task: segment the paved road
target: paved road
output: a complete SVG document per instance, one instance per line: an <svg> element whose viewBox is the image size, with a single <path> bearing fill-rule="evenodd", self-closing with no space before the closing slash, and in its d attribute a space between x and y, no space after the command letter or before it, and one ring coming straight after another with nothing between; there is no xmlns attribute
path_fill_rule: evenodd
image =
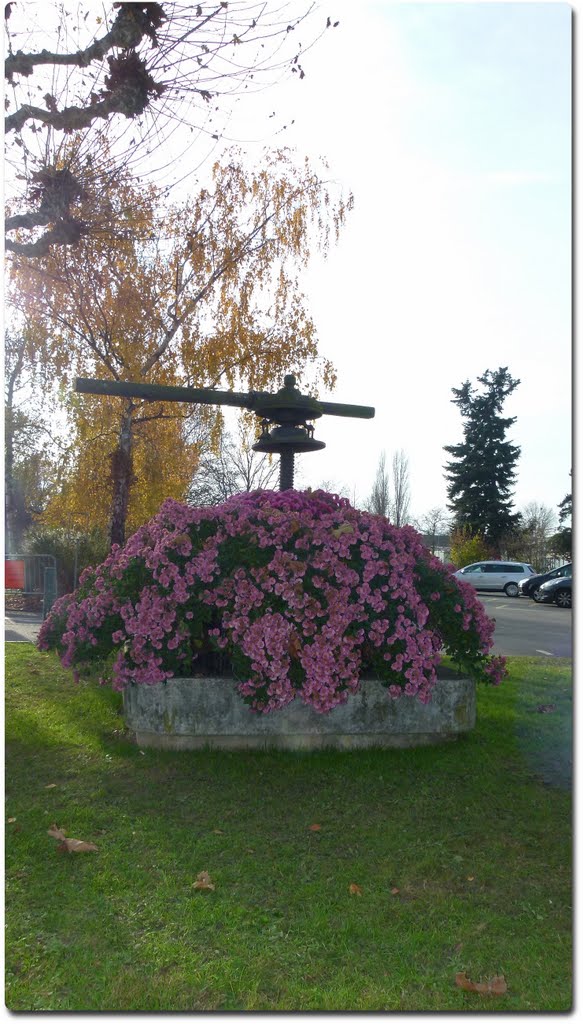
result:
<svg viewBox="0 0 583 1024"><path fill-rule="evenodd" d="M561 609L552 604L538 604L529 598L509 598L502 594L478 594L488 615L496 620L494 653L506 655L523 655L561 657L572 658L572 610Z"/></svg>
<svg viewBox="0 0 583 1024"><path fill-rule="evenodd" d="M35 642L42 622L42 618L38 613L15 611L8 611L5 615L5 641L12 642Z"/></svg>
<svg viewBox="0 0 583 1024"><path fill-rule="evenodd" d="M540 605L528 598L509 598L502 594L491 595L479 594L488 615L496 620L494 652L498 654L562 657L572 658L572 612L552 605ZM41 624L41 618L38 614L12 611L5 615L5 640L34 642Z"/></svg>

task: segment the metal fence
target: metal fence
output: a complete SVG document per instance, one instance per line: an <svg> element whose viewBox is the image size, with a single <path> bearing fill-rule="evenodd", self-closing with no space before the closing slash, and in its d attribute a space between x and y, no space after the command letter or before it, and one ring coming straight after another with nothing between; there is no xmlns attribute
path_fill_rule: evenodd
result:
<svg viewBox="0 0 583 1024"><path fill-rule="evenodd" d="M57 595L56 568L56 556L49 554L5 554L4 571L4 587L7 607L20 605L24 610L42 611L44 619Z"/></svg>
<svg viewBox="0 0 583 1024"><path fill-rule="evenodd" d="M572 560L566 556L559 557L555 556L548 556L545 558L538 560L539 567L538 571L541 573L547 573L563 565L567 564Z"/></svg>

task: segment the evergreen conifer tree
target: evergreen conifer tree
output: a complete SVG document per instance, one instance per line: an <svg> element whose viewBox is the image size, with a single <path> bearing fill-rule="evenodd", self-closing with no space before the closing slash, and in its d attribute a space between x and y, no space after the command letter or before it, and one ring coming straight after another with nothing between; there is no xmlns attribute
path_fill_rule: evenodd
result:
<svg viewBox="0 0 583 1024"><path fill-rule="evenodd" d="M568 493L558 505L559 511L559 519L560 527L556 534L552 537L550 542L553 550L556 554L569 559L572 557L572 493Z"/></svg>
<svg viewBox="0 0 583 1024"><path fill-rule="evenodd" d="M448 506L454 517L454 528L470 528L473 534L481 534L488 545L499 552L501 540L514 529L521 517L512 511L512 491L520 449L504 438L507 431L517 417L505 418L501 415L503 403L519 384L519 380L511 377L506 366L493 371L487 370L477 381L484 387L480 393L467 380L460 389L453 388L453 403L457 405L465 422L463 430L464 438L462 444L443 446L452 458L444 467L447 479Z"/></svg>

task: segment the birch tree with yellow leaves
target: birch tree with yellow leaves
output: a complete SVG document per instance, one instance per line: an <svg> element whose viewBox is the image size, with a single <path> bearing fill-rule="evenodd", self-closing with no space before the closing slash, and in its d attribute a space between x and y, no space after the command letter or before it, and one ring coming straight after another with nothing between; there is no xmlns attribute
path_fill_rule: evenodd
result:
<svg viewBox="0 0 583 1024"><path fill-rule="evenodd" d="M260 167L248 167L239 151L233 150L213 166L210 181L182 205L164 206L156 189L127 178L102 200L109 224L115 228L72 247L54 247L42 257L15 256L11 269L10 299L26 323L29 357L41 364L46 381L61 381L70 392L75 375L161 384L269 390L291 369L301 380L331 388L335 380L332 364L318 355L316 330L301 288L301 275L312 253L325 254L338 237L353 199L339 196L325 178L325 165L316 170L307 159L299 164L287 150L265 152ZM193 408L129 399L70 396L68 412L72 439L69 483L48 507L47 518L59 519L75 511L91 526L108 515L110 542L123 543L128 523L134 527L149 517L163 496L183 497L196 464L196 445L189 443L183 425ZM208 407L193 410L220 428L220 412Z"/></svg>

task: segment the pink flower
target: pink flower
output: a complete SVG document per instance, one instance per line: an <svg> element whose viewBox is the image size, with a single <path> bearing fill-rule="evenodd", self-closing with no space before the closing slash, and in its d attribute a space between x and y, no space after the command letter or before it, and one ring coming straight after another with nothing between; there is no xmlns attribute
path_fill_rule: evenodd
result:
<svg viewBox="0 0 583 1024"><path fill-rule="evenodd" d="M237 665L240 694L256 712L271 713L297 697L324 714L357 691L362 671L373 671L387 686L388 698L396 699L404 693L424 703L430 700L442 648L476 678L497 684L504 676L503 659L489 658L494 628L472 588L454 578L451 571L430 554L413 527L396 528L385 519L353 509L345 499L325 493L259 491L235 496L217 507L193 508L168 499L154 518L119 547L114 546L102 566L82 572L78 592L58 600L38 633L40 649L58 649L63 665L77 669L96 660L107 669L108 655L116 654L110 674L113 687L120 690L131 683L151 686L177 673L186 674L201 649L221 651Z"/></svg>

